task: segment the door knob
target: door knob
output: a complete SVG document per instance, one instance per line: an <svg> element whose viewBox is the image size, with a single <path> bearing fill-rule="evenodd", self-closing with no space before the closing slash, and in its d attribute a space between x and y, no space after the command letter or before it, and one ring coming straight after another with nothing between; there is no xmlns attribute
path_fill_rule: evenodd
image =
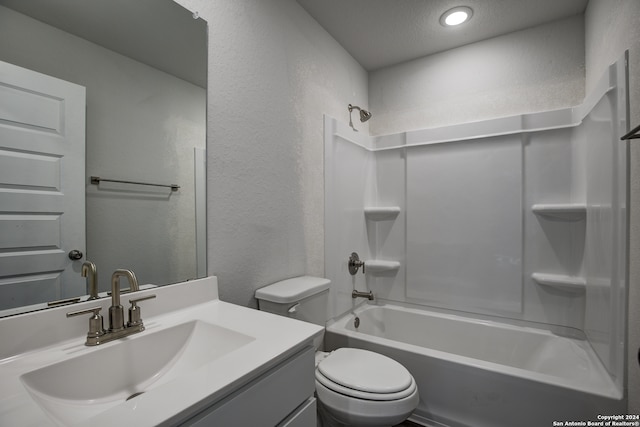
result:
<svg viewBox="0 0 640 427"><path fill-rule="evenodd" d="M68 253L68 257L72 260L78 260L82 259L83 255L83 254L81 251L77 250L72 250Z"/></svg>

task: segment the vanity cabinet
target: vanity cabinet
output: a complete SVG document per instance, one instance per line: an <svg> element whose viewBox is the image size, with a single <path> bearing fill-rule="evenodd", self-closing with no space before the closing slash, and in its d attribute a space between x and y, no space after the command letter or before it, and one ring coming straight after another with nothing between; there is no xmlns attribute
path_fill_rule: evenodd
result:
<svg viewBox="0 0 640 427"><path fill-rule="evenodd" d="M316 427L316 402L313 396L315 389L314 366L314 347L308 346L303 349L227 396L185 422L180 426L199 427L228 426L276 427Z"/></svg>

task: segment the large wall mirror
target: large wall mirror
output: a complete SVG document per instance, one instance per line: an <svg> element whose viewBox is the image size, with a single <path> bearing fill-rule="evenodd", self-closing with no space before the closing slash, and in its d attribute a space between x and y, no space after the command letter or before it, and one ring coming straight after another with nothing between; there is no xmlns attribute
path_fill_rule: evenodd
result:
<svg viewBox="0 0 640 427"><path fill-rule="evenodd" d="M206 138L207 25L203 20L171 0L0 0L0 70L0 98L19 100L0 106L0 171L0 228L0 316L47 307L47 302L88 294L87 281L81 274L83 262L92 261L97 267L99 292L109 291L112 272L120 267L134 271L141 286L168 284L206 276L205 148ZM84 119L75 132L82 136L84 146L77 149L74 161L58 162L60 156L37 153L23 142L51 133L46 126L18 123L10 109L22 104L20 114L28 116L41 110L31 98L46 98L49 104L63 105L67 102L49 94L41 96L41 90L22 89L1 79L19 71L31 76L55 79L84 88ZM36 195L65 193L66 189L43 183L40 175L63 176L70 170L83 172L73 182L81 189L82 203L70 201L57 208L37 208L34 212L13 203ZM68 232L84 235L73 245L57 244ZM67 210L75 207L81 212L69 225ZM75 249L83 255L74 261L68 254ZM59 134L74 133L61 124Z"/></svg>

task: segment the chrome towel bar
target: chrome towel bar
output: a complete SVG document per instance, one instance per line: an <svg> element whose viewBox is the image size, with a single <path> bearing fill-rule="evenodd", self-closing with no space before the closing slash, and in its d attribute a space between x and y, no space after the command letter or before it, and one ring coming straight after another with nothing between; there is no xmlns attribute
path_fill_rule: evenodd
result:
<svg viewBox="0 0 640 427"><path fill-rule="evenodd" d="M90 179L91 184L98 185L102 181L107 182L111 182L129 184L162 187L171 188L172 191L178 191L180 186L173 184L169 185L161 184L147 183L143 182L131 181L122 180L108 179L95 176L91 176L91 181Z"/></svg>
<svg viewBox="0 0 640 427"><path fill-rule="evenodd" d="M640 139L640 125L638 125L638 126L634 128L626 134L620 138L622 139L620 140Z"/></svg>

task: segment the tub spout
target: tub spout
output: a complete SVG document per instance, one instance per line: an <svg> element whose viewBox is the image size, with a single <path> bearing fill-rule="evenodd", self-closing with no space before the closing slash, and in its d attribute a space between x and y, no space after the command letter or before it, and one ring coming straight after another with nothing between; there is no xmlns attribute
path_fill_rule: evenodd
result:
<svg viewBox="0 0 640 427"><path fill-rule="evenodd" d="M352 297L353 299L358 298L366 298L369 300L374 300L374 296L372 292L372 291L367 292L363 292L355 290L353 290L352 293Z"/></svg>

